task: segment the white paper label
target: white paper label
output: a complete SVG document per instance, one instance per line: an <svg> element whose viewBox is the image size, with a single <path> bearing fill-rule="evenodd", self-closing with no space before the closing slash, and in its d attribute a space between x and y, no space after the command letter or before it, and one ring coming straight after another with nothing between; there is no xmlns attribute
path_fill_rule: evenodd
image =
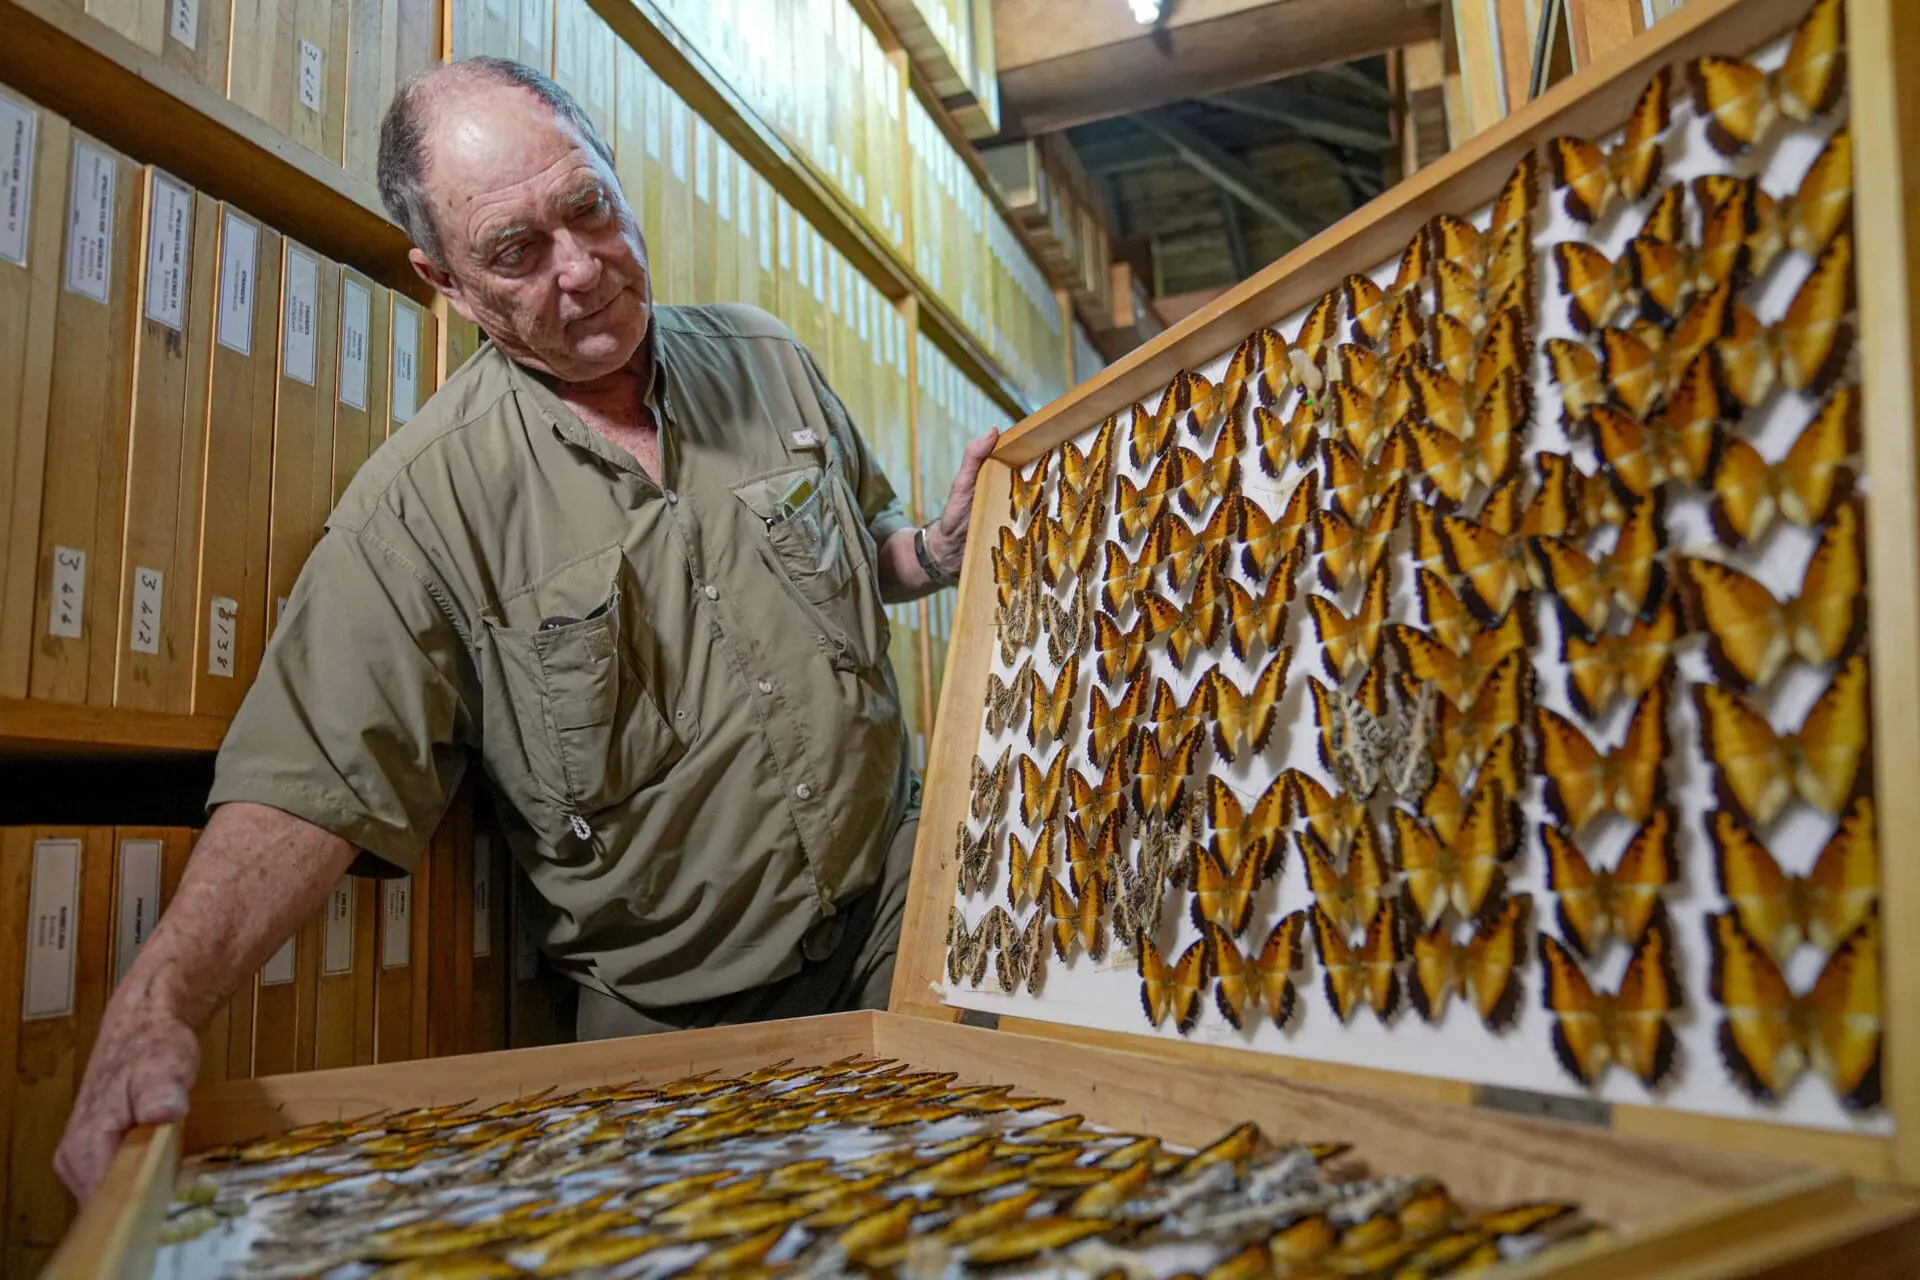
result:
<svg viewBox="0 0 1920 1280"><path fill-rule="evenodd" d="M815 233L809 236L812 249L813 269L813 290L817 302L825 302L824 289L824 241Z"/></svg>
<svg viewBox="0 0 1920 1280"><path fill-rule="evenodd" d="M371 321L371 291L353 279L346 279L343 289L339 397L340 402L362 412L367 410L368 374L368 355Z"/></svg>
<svg viewBox="0 0 1920 1280"><path fill-rule="evenodd" d="M300 60L298 82L298 93L301 104L308 110L317 114L321 111L324 81L324 53L319 47L310 41L302 39L299 48Z"/></svg>
<svg viewBox="0 0 1920 1280"><path fill-rule="evenodd" d="M287 985L294 981L297 949L297 935L288 938L263 966L259 975L259 984L264 987Z"/></svg>
<svg viewBox="0 0 1920 1280"><path fill-rule="evenodd" d="M716 147L715 162L715 205L721 219L730 224L734 219L732 188L732 177L733 159L731 155L721 153Z"/></svg>
<svg viewBox="0 0 1920 1280"><path fill-rule="evenodd" d="M506 17L507 8L504 0L486 0L486 10L491 17L502 20Z"/></svg>
<svg viewBox="0 0 1920 1280"><path fill-rule="evenodd" d="M22 1014L24 1020L69 1016L73 1011L78 932L78 901L82 843L75 839L49 839L35 842L30 894L26 964Z"/></svg>
<svg viewBox="0 0 1920 1280"><path fill-rule="evenodd" d="M396 305L393 311L391 325L391 415L396 422L406 423L414 416L418 405L418 364L419 332L418 316L408 307Z"/></svg>
<svg viewBox="0 0 1920 1280"><path fill-rule="evenodd" d="M29 223L32 201L31 187L36 149L37 114L12 100L0 97L0 258L20 266L26 266Z"/></svg>
<svg viewBox="0 0 1920 1280"><path fill-rule="evenodd" d="M772 260L775 235L773 221L770 215L771 201L770 187L756 182L758 222L757 222L761 271L769 273L773 270Z"/></svg>
<svg viewBox="0 0 1920 1280"><path fill-rule="evenodd" d="M670 163L673 176L683 182L687 179L687 113L685 104L677 96L670 98L668 118Z"/></svg>
<svg viewBox="0 0 1920 1280"><path fill-rule="evenodd" d="M828 259L828 287L830 312L837 318L842 316L841 295L841 273L838 264Z"/></svg>
<svg viewBox="0 0 1920 1280"><path fill-rule="evenodd" d="M235 677L236 665L237 625L238 601L225 597L212 597L209 604L209 636L207 673L211 676L229 679Z"/></svg>
<svg viewBox="0 0 1920 1280"><path fill-rule="evenodd" d="M159 654L161 634L164 578L163 571L136 565L129 631L129 647L134 653Z"/></svg>
<svg viewBox="0 0 1920 1280"><path fill-rule="evenodd" d="M157 175L154 179L148 229L147 278L145 313L147 318L177 332L183 332L192 230L193 196L186 188Z"/></svg>
<svg viewBox="0 0 1920 1280"><path fill-rule="evenodd" d="M283 373L312 386L315 382L317 347L316 315L318 284L318 263L313 257L297 250L287 253L284 286L286 296L283 311Z"/></svg>
<svg viewBox="0 0 1920 1280"><path fill-rule="evenodd" d="M197 47L197 19L198 9L197 0L172 0L169 9L169 23L168 34L175 41L191 49Z"/></svg>
<svg viewBox="0 0 1920 1280"><path fill-rule="evenodd" d="M353 967L354 935L353 909L354 895L352 879L345 879L331 891L326 905L323 932L322 973L328 975L350 974Z"/></svg>
<svg viewBox="0 0 1920 1280"><path fill-rule="evenodd" d="M795 222L796 236L798 243L796 279L801 288L811 290L812 284L811 256L809 246L811 241L810 228L796 217Z"/></svg>
<svg viewBox="0 0 1920 1280"><path fill-rule="evenodd" d="M53 565L48 635L59 638L79 639L82 634L85 600L86 551L56 545L53 549Z"/></svg>
<svg viewBox="0 0 1920 1280"><path fill-rule="evenodd" d="M114 212L117 171L114 158L82 140L74 143L66 272L66 289L105 304L111 285L111 248L114 236Z"/></svg>
<svg viewBox="0 0 1920 1280"><path fill-rule="evenodd" d="M257 229L250 223L230 212L225 216L224 225L217 341L222 345L243 355L250 355L254 305Z"/></svg>
<svg viewBox="0 0 1920 1280"><path fill-rule="evenodd" d="M694 132L695 152L694 163L695 198L703 203L712 203L710 184L712 158L709 143L709 132L705 126L696 124Z"/></svg>
<svg viewBox="0 0 1920 1280"><path fill-rule="evenodd" d="M649 76L643 83L644 90L642 108L645 149L648 156L658 159L661 154L661 126L660 85Z"/></svg>
<svg viewBox="0 0 1920 1280"><path fill-rule="evenodd" d="M485 835L477 835L474 840L473 854L474 858L472 890L472 954L475 959L491 956L493 895L493 861L491 838Z"/></svg>
<svg viewBox="0 0 1920 1280"><path fill-rule="evenodd" d="M393 969L410 965L411 921L411 875L382 881L382 969Z"/></svg>
<svg viewBox="0 0 1920 1280"><path fill-rule="evenodd" d="M542 51L546 49L552 24L546 0L522 0L520 18L520 37L523 50Z"/></svg>
<svg viewBox="0 0 1920 1280"><path fill-rule="evenodd" d="M523 982L534 980L538 976L539 953L538 943L526 902L528 893L523 880L516 878L513 882L512 894L515 908L514 979Z"/></svg>
<svg viewBox="0 0 1920 1280"><path fill-rule="evenodd" d="M750 178L743 166L736 176L734 187L736 195L736 206L734 220L743 233L748 233L752 225L753 204Z"/></svg>
<svg viewBox="0 0 1920 1280"><path fill-rule="evenodd" d="M778 251L779 267L782 272L791 271L791 217L790 208L782 201L778 210Z"/></svg>
<svg viewBox="0 0 1920 1280"><path fill-rule="evenodd" d="M163 846L161 840L124 840L120 845L117 872L117 913L115 947L115 986L123 981L141 946L151 933L159 913Z"/></svg>

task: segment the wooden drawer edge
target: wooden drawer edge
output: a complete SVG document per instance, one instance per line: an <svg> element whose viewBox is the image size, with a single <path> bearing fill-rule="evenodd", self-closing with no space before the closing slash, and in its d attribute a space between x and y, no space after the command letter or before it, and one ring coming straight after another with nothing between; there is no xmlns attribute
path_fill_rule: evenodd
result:
<svg viewBox="0 0 1920 1280"><path fill-rule="evenodd" d="M180 1125L136 1128L124 1139L98 1189L67 1232L43 1274L43 1280L144 1280L152 1274L158 1236L172 1193L180 1152Z"/></svg>

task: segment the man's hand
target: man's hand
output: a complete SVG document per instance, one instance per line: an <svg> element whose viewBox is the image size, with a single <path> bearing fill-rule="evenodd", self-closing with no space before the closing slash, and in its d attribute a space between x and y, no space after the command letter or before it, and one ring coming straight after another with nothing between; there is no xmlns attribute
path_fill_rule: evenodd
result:
<svg viewBox="0 0 1920 1280"><path fill-rule="evenodd" d="M124 985L110 1001L54 1163L55 1171L80 1200L85 1202L106 1172L126 1132L136 1126L166 1123L186 1117L189 1091L199 1072L200 1048L193 1028L163 1007L163 1003Z"/></svg>
<svg viewBox="0 0 1920 1280"><path fill-rule="evenodd" d="M977 479L981 467L996 445L999 435L998 429L990 429L967 445L942 514L927 528L927 550L944 574L950 577L958 575L964 554Z"/></svg>

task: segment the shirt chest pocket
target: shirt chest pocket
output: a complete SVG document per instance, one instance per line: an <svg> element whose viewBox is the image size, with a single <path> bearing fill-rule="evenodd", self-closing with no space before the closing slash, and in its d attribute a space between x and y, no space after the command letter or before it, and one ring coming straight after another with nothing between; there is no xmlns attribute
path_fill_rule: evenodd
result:
<svg viewBox="0 0 1920 1280"><path fill-rule="evenodd" d="M586 815L619 803L665 772L685 751L630 657L632 646L624 632L632 609L618 582L623 558L617 546L561 569L537 586L519 606L541 616L530 626L509 626L503 618L487 614L482 659L486 680L485 715L488 768L531 823L558 836L560 826L580 827Z"/></svg>
<svg viewBox="0 0 1920 1280"><path fill-rule="evenodd" d="M863 538L855 545L848 530L859 527L848 492L835 467L806 465L746 481L734 487L734 493L764 534L762 557L805 616L819 627L827 642L844 652L852 666L876 666L888 645L887 625L876 587L870 544Z"/></svg>

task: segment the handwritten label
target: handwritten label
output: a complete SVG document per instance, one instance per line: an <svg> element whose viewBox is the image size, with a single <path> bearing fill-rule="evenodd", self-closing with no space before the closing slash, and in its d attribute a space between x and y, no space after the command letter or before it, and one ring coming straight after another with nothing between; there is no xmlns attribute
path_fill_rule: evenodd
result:
<svg viewBox="0 0 1920 1280"><path fill-rule="evenodd" d="M657 160L661 155L661 113L660 98L661 86L649 74L642 82L643 92L642 109L645 151L647 155Z"/></svg>
<svg viewBox="0 0 1920 1280"><path fill-rule="evenodd" d="M791 235L791 208L782 200L778 207L778 251L779 268L782 273L792 270Z"/></svg>
<svg viewBox="0 0 1920 1280"><path fill-rule="evenodd" d="M533 981L538 975L539 953L538 941L528 907L526 882L517 876L512 883L513 914L515 927L513 963L515 981Z"/></svg>
<svg viewBox="0 0 1920 1280"><path fill-rule="evenodd" d="M368 409L368 356L371 322L371 290L350 278L344 281L343 289L339 392L340 402L362 412Z"/></svg>
<svg viewBox="0 0 1920 1280"><path fill-rule="evenodd" d="M325 975L339 975L351 973L353 966L354 923L353 918L354 898L353 883L350 878L341 881L329 894L324 916L322 971Z"/></svg>
<svg viewBox="0 0 1920 1280"><path fill-rule="evenodd" d="M243 355L250 355L254 308L256 260L258 233L253 224L229 212L224 219L217 340L222 345Z"/></svg>
<svg viewBox="0 0 1920 1280"><path fill-rule="evenodd" d="M795 221L796 237L798 242L796 279L800 287L812 291L812 259L810 251L811 237L811 228L796 217Z"/></svg>
<svg viewBox="0 0 1920 1280"><path fill-rule="evenodd" d="M174 40L190 49L197 48L197 34L198 0L170 0L168 34Z"/></svg>
<svg viewBox="0 0 1920 1280"><path fill-rule="evenodd" d="M215 596L209 602L209 637L207 673L211 676L232 679L236 672L237 623L238 602L232 598Z"/></svg>
<svg viewBox="0 0 1920 1280"><path fill-rule="evenodd" d="M141 946L150 934L159 914L163 844L158 840L124 840L120 845L117 872L118 893L115 946L115 986L123 981Z"/></svg>
<svg viewBox="0 0 1920 1280"><path fill-rule="evenodd" d="M318 114L321 110L324 84L324 54L320 47L310 41L301 39L299 49L298 97L301 103L308 111Z"/></svg>
<svg viewBox="0 0 1920 1280"><path fill-rule="evenodd" d="M105 304L111 285L111 249L114 237L114 216L117 167L113 157L84 141L75 140L69 211L66 281L67 290Z"/></svg>
<svg viewBox="0 0 1920 1280"><path fill-rule="evenodd" d="M721 220L730 224L734 220L732 185L733 158L731 154L722 152L716 144L715 163L715 204Z"/></svg>
<svg viewBox="0 0 1920 1280"><path fill-rule="evenodd" d="M734 185L736 196L736 210L734 219L744 235L749 233L752 226L753 203L751 178L746 170L744 159L737 162L740 166Z"/></svg>
<svg viewBox="0 0 1920 1280"><path fill-rule="evenodd" d="M52 550L53 564L48 634L53 637L78 640L82 635L85 601L85 581L87 553L83 550L56 545Z"/></svg>
<svg viewBox="0 0 1920 1280"><path fill-rule="evenodd" d="M317 330L316 319L318 284L318 264L316 259L304 252L289 249L285 266L282 349L284 374L310 385L315 383L317 351Z"/></svg>
<svg viewBox="0 0 1920 1280"><path fill-rule="evenodd" d="M152 655L160 653L164 578L163 571L137 565L134 571L133 595L129 631L129 647L133 652Z"/></svg>
<svg viewBox="0 0 1920 1280"><path fill-rule="evenodd" d="M684 183L687 177L687 140L688 128L687 109L685 103L676 96L669 94L668 124L670 165L673 176Z"/></svg>
<svg viewBox="0 0 1920 1280"><path fill-rule="evenodd" d="M411 420L418 406L419 318L411 308L396 303L391 318L391 415L395 422L405 423Z"/></svg>
<svg viewBox="0 0 1920 1280"><path fill-rule="evenodd" d="M809 238L812 250L813 268L813 290L817 302L824 302L824 278L825 273L824 242L818 234L810 231Z"/></svg>
<svg viewBox="0 0 1920 1280"><path fill-rule="evenodd" d="M696 121L694 128L694 183L696 199L702 203L712 204L710 185L712 157L709 143L710 133L703 123Z"/></svg>
<svg viewBox="0 0 1920 1280"><path fill-rule="evenodd" d="M259 975L259 982L262 987L287 985L294 982L297 951L297 935L288 938L263 966Z"/></svg>
<svg viewBox="0 0 1920 1280"><path fill-rule="evenodd" d="M772 259L775 231L771 214L771 190L767 185L756 181L755 185L758 217L757 221L761 272L771 273L773 269Z"/></svg>
<svg viewBox="0 0 1920 1280"><path fill-rule="evenodd" d="M388 970L410 965L411 923L411 875L382 881L382 968Z"/></svg>
<svg viewBox="0 0 1920 1280"><path fill-rule="evenodd" d="M472 897L472 954L475 959L491 956L494 863L491 837L478 834L474 840L473 853L474 859Z"/></svg>
<svg viewBox="0 0 1920 1280"><path fill-rule="evenodd" d="M31 877L26 964L22 1016L26 1020L69 1016L73 1011L79 922L78 902L82 847L78 839L49 839L35 842Z"/></svg>
<svg viewBox="0 0 1920 1280"><path fill-rule="evenodd" d="M29 224L32 201L32 181L37 135L37 113L10 99L0 96L0 258L20 266L26 266Z"/></svg>
<svg viewBox="0 0 1920 1280"><path fill-rule="evenodd" d="M838 264L828 258L827 265L829 309L837 320L841 315L841 274Z"/></svg>
<svg viewBox="0 0 1920 1280"><path fill-rule="evenodd" d="M181 185L156 174L153 181L152 200L148 225L147 282L144 312L147 318L176 332L183 332L192 230L193 195Z"/></svg>

